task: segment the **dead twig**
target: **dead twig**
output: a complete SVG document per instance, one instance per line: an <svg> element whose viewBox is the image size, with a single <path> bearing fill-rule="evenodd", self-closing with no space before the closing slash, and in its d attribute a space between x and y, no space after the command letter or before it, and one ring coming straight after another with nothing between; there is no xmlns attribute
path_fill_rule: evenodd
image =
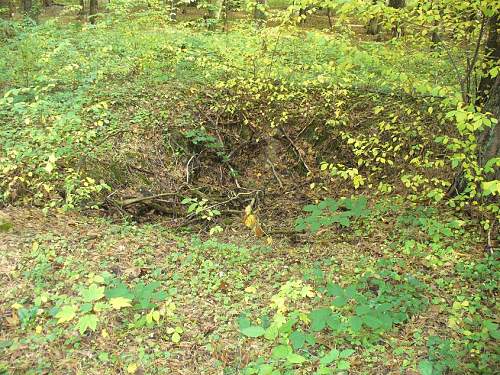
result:
<svg viewBox="0 0 500 375"><path fill-rule="evenodd" d="M282 127L279 127L280 130L288 141L289 141L296 154L308 172L310 173L311 171L307 164L303 158L301 154L301 150L297 147L293 141L284 130Z"/></svg>

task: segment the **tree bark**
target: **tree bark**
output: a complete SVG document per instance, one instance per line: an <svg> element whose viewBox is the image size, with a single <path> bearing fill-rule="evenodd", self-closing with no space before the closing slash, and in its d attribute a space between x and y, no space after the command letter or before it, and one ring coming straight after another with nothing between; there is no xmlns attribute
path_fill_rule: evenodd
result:
<svg viewBox="0 0 500 375"><path fill-rule="evenodd" d="M400 9L404 8L406 4L406 0L389 0L389 2L388 6L396 9ZM396 24L392 27L392 33L394 37L399 36L403 33L399 24L396 20Z"/></svg>
<svg viewBox="0 0 500 375"><path fill-rule="evenodd" d="M256 0L256 5L254 9L254 19L259 26L263 25L264 24L266 19L266 15L264 11L261 8L261 6L265 6L266 4L266 0Z"/></svg>
<svg viewBox="0 0 500 375"><path fill-rule="evenodd" d="M97 16L96 16L98 12L98 0L90 0L89 7L89 20L91 24L95 24L97 20Z"/></svg>
<svg viewBox="0 0 500 375"><path fill-rule="evenodd" d="M80 9L78 13L79 18L83 20L86 12L85 7L85 0L79 0Z"/></svg>
<svg viewBox="0 0 500 375"><path fill-rule="evenodd" d="M389 0L389 2L388 6L393 8L400 9L405 7L406 0Z"/></svg>
<svg viewBox="0 0 500 375"><path fill-rule="evenodd" d="M217 22L221 19L220 18L222 10L222 4L223 0L212 0L209 5L208 12L208 29L211 30L215 30Z"/></svg>
<svg viewBox="0 0 500 375"><path fill-rule="evenodd" d="M175 0L170 0L170 20L172 21L176 21L177 19L177 9L178 11L177 1Z"/></svg>
<svg viewBox="0 0 500 375"><path fill-rule="evenodd" d="M368 25L366 27L366 31L368 35L378 35L381 29L381 21L379 16L377 16L372 18L368 21ZM375 5L377 4L377 0L373 0L371 5Z"/></svg>
<svg viewBox="0 0 500 375"><path fill-rule="evenodd" d="M475 103L476 105L493 114L496 119L500 119L500 76L494 78L485 71L482 76L476 92ZM484 129L478 137L478 163L482 168L492 158L500 155L500 127L498 123L491 127ZM500 58L499 21L498 15L490 17L488 24L488 30L487 39L485 45L486 60L487 66L491 64L498 64ZM451 197L461 194L467 186L467 182L464 177L461 170L455 177L447 195ZM495 166L493 172L486 176L487 180L500 180L500 169Z"/></svg>
<svg viewBox="0 0 500 375"><path fill-rule="evenodd" d="M476 105L484 108L486 111L491 112L496 119L500 119L500 81L499 76L494 78L485 71L477 88L476 99ZM500 128L498 122L494 127L485 129L479 137L479 165L484 166L489 159L500 155ZM500 60L500 34L499 30L500 26L498 14L489 18L487 41L485 45L486 58L487 66L498 64ZM496 167L491 179L500 179L500 170Z"/></svg>
<svg viewBox="0 0 500 375"><path fill-rule="evenodd" d="M24 14L29 15L31 14L32 8L32 0L22 0L22 9Z"/></svg>

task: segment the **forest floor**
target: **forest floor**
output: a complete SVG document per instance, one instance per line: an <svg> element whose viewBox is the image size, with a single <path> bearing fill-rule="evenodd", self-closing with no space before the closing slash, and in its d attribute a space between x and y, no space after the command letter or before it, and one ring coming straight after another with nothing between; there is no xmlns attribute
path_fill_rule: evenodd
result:
<svg viewBox="0 0 500 375"><path fill-rule="evenodd" d="M463 213L430 198L418 183L404 196L402 173L414 172L427 178L450 180L452 169L438 168L446 158L434 139L445 127L434 119L438 106L402 93L409 81L442 94L456 90L448 62L424 48L411 50L399 42L375 43L357 26L354 40L343 34L313 32L310 21L302 28L257 30L254 26L234 23L233 32L207 32L198 10L190 9L183 17L197 21L174 26L163 15L147 14L90 25L74 22L74 14L55 22L13 27L0 48L0 89L5 96L0 117L1 156L0 173L3 198L0 214L0 374L256 374L260 375L323 374L494 374L499 362L498 298L499 260L494 229L489 238L473 208ZM323 174L323 165L358 166L360 161L381 172L357 187L349 178ZM321 228L313 234L294 225L307 211ZM367 149L387 146L387 155L375 162ZM426 150L426 161L404 163L416 148L416 156ZM329 24L325 15L317 28L324 30ZM245 216L245 206L256 212Z"/></svg>
<svg viewBox="0 0 500 375"><path fill-rule="evenodd" d="M493 270L480 245L465 244L463 232L452 239L457 246L446 249L424 241L427 235L401 226L404 218L411 218L407 211L386 211L394 202L373 217L362 233L354 231L322 233L316 240L306 239L298 242L276 239L273 243L248 235L242 224L235 223L223 233L210 238L201 238L189 229L171 229L169 223L137 224L77 214L44 214L38 209L5 208L0 215L11 224L0 233L0 347L1 355L0 372L15 373L101 374L108 373L234 374L243 373L243 368L260 356L267 358L272 348L272 341L242 336L238 328L247 319L259 322L265 327L276 310L276 296L284 297L286 309L307 312L326 303L320 287L326 281L348 285L366 276L398 286L403 297L427 302L404 322L373 338L367 333L349 341L354 353L350 360L350 374L417 374L418 363L428 358L443 369L454 368L455 373L467 373L468 362L489 361L494 353L494 341L477 339L475 331L460 335L456 329L468 320L495 316L494 294L488 295L488 283L495 285ZM152 304L147 309L111 301L113 292L127 284L136 300ZM81 326L77 318L90 309L88 302L94 303L93 312L96 322L88 322L83 334L77 333ZM420 295L411 296L412 290L400 282L410 275L423 284ZM346 343L331 335L322 335L317 340L327 347L340 347ZM426 256L419 256L411 247L411 241L425 244ZM308 368L293 373L312 374L317 365L314 360ZM61 305L73 308L68 314L61 314ZM305 292L297 296L290 292L295 287ZM465 362L456 364L459 352ZM390 239L396 232L400 232L400 239ZM430 337L444 338L430 343Z"/></svg>

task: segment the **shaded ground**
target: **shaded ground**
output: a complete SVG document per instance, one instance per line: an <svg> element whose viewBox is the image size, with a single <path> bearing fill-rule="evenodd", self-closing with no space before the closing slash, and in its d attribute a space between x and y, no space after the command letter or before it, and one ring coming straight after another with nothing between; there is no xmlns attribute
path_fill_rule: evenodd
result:
<svg viewBox="0 0 500 375"><path fill-rule="evenodd" d="M415 374L417 363L430 355L426 338L435 335L450 339L462 361L451 373L474 373L480 370L468 366L482 366L484 373L493 373L495 359L494 342L487 338L473 340L477 332L484 331L479 319L495 319L496 270L478 276L487 280L468 279L466 273L457 272L457 265L473 266L487 261L479 248L474 250L472 238L462 232L454 242L457 247L444 252L426 247L426 256L403 253L399 242L406 237L425 243L425 233L406 228L400 239L390 239L399 229L394 212L375 210L370 221L359 225L362 230L328 231L315 239L293 245L286 239L276 239L272 245L251 237L241 224L234 223L217 239L199 239L188 231L172 230L164 222L153 225L116 224L104 219L71 214L44 216L41 211L9 208L0 212L14 225L7 233L0 233L0 273L2 301L0 305L0 368L9 373L74 373L97 374L109 373L236 374L260 355L268 356L273 344L263 339L244 338L238 331L237 318L243 313L256 322L275 313L270 299L288 282L295 280L316 290L322 278L345 286L367 274L393 282L409 274L428 285L424 296L433 302L423 310L367 346L363 339L348 343L355 350L349 374ZM109 285L109 279L118 279L129 285L158 281L165 298L152 309L162 314L158 321L143 322L149 311L129 308L115 309L96 303L94 309L99 319L96 329L80 334L74 328L75 319L58 324L53 307L79 303L78 290L89 285ZM289 300L288 310L308 311L325 303L319 291L309 296ZM327 347L342 345L341 337L321 335L320 342ZM309 374L314 366L298 367L294 373ZM172 336L176 329L181 339ZM455 317L455 323L450 324L450 317ZM30 312L35 305L39 311Z"/></svg>

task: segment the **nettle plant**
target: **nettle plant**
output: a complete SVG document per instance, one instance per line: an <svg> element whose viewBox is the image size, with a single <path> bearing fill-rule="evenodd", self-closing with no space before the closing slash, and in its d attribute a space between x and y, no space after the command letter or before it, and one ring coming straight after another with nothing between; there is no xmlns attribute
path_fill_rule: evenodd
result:
<svg viewBox="0 0 500 375"><path fill-rule="evenodd" d="M379 264L381 271L376 274L365 274L355 283L345 286L330 282L321 283L317 291L300 280L291 280L283 285L278 293L272 297L271 308L276 312L272 318L261 318L257 324L253 323L245 316L241 316L238 320L239 329L242 335L251 338L263 338L273 343L274 347L268 357L261 357L250 363L245 370L245 374L280 374L282 370L291 375L296 368L316 374L331 374L350 369L349 359L356 351L349 347L356 343L362 343L366 346L376 345L381 339L383 334L393 331L406 322L414 315L422 311L428 306L429 302L423 295L428 286L411 275L402 276L390 270L382 259ZM313 297L319 307L305 311L302 306L309 306ZM328 341L328 345L323 344Z"/></svg>
<svg viewBox="0 0 500 375"><path fill-rule="evenodd" d="M367 206L367 200L364 196L359 198L342 198L338 200L328 198L317 204L307 205L302 209L310 214L305 217L301 217L296 220L295 227L296 231L308 231L312 233L317 233L323 227L328 227L334 224L338 224L343 227L350 227L353 220L367 217L371 213Z"/></svg>
<svg viewBox="0 0 500 375"><path fill-rule="evenodd" d="M149 283L139 282L132 286L128 286L120 280L114 278L109 274L99 275L89 274L88 284L77 286L78 295L72 296L51 296L45 293L35 299L33 306L24 307L20 304L14 305L23 329L35 322L37 316L44 316L44 307L50 299L55 300L55 305L47 310L48 316L56 324L79 332L81 336L97 330L98 324L110 316L110 312L123 314L124 310L139 311L141 312L134 314L133 320L129 323L129 328L152 327L166 321L177 323L178 320L175 315L176 307L172 300L172 296L176 291L164 291L160 282L156 281ZM176 326L167 328L167 333L172 334L171 338L172 342L179 342L183 331L182 327ZM42 330L41 325L37 330Z"/></svg>

